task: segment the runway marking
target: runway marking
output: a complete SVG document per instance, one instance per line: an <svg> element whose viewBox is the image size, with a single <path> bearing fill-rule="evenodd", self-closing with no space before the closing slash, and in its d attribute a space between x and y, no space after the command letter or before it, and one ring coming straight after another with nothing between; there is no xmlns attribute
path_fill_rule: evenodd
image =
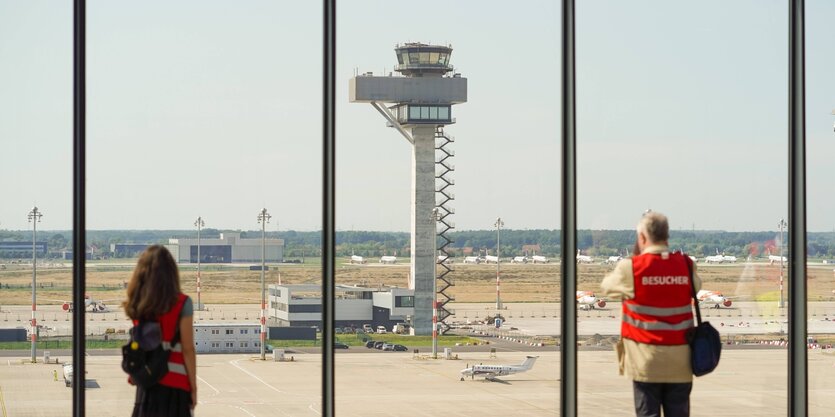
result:
<svg viewBox="0 0 835 417"><path fill-rule="evenodd" d="M312 403L308 408L313 412L317 414L317 415L321 415L321 413L317 410L314 407Z"/></svg>
<svg viewBox="0 0 835 417"><path fill-rule="evenodd" d="M240 361L244 359L239 359L237 360L229 361L230 365L231 364L243 372L249 375L271 389L279 393L286 394L290 394L277 388L271 385L256 375L238 365L239 360Z"/></svg>
<svg viewBox="0 0 835 417"><path fill-rule="evenodd" d="M239 406L233 406L236 408L244 412L250 416L255 417L256 417L255 414L253 414L244 408Z"/></svg>
<svg viewBox="0 0 835 417"><path fill-rule="evenodd" d="M2 410L2 413L3 417L7 417L7 413L6 409L3 395L2 391L2 387L0 387L0 410Z"/></svg>
<svg viewBox="0 0 835 417"><path fill-rule="evenodd" d="M213 390L215 391L215 394L213 395L217 395L221 392L220 391L206 381L206 380L199 376L196 378L208 386Z"/></svg>

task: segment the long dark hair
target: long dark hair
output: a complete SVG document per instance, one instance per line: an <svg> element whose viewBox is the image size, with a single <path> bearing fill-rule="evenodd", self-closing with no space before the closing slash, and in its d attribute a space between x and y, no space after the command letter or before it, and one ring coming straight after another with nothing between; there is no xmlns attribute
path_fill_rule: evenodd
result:
<svg viewBox="0 0 835 417"><path fill-rule="evenodd" d="M127 289L127 298L122 304L125 312L128 317L135 320L155 320L173 307L181 290L177 265L171 254L163 245L151 245L140 256Z"/></svg>

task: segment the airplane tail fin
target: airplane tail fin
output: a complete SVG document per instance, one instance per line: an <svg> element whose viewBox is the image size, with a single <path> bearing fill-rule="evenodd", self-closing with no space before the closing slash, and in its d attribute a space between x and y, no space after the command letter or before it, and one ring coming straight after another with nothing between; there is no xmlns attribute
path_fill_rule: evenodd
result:
<svg viewBox="0 0 835 417"><path fill-rule="evenodd" d="M526 370L530 370L533 366L538 357L539 356L527 356L525 360L520 366Z"/></svg>

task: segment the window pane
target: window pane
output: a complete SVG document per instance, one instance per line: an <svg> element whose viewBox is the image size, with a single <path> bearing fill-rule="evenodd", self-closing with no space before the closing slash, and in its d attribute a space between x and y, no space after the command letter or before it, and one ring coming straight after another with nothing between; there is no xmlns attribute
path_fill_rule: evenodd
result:
<svg viewBox="0 0 835 417"><path fill-rule="evenodd" d="M321 97L321 9L319 4L247 6L188 1L175 4L100 2L88 9L89 23L88 215L90 241L105 258L94 261L100 266L88 268L89 291L105 300L125 299L125 285L138 261L137 252L110 253L114 244L165 244L178 264L180 287L193 303L193 340L197 354L199 415L299 415L320 413L320 359L315 334L284 336L273 331L260 332L262 287L267 329L286 328L273 306L281 289L273 287L272 295L266 295L270 285L320 285L321 195ZM87 415L112 415L115 410L131 410L136 389L127 383L114 350L110 356L88 356L89 378L97 381L99 389L87 391ZM311 347L304 370L286 384L287 373L276 374L270 348L287 350L290 345ZM124 343L129 324L115 301L110 304L115 312L93 315L87 329L100 339L109 327L116 331L117 347ZM278 385L287 395L281 398L269 394ZM109 288L112 295L95 293L100 285ZM307 65L288 65L287 55ZM307 330L322 318L313 316ZM283 54L263 53L277 47ZM268 361L260 361L262 346Z"/></svg>
<svg viewBox="0 0 835 417"><path fill-rule="evenodd" d="M352 74L351 68L386 68L395 63L391 48L372 44L365 37L369 13L398 23L400 31L425 37L389 40L405 49L404 42L432 44L432 51L447 45L431 43L423 21L437 21L437 9L449 16L471 16L434 27L431 37L457 45L451 62L472 67L480 89L489 89L490 94L468 97L466 103L454 103L458 123L438 126L431 120L448 119L451 113L447 87L435 90L432 79L451 84L467 82L467 71L459 79L434 77L427 73L391 80L382 72L383 82L405 88L425 83L425 90L412 91L416 96L389 97L388 107L402 102L411 105L410 119L422 121L405 128L414 145L396 129L379 129L385 120L367 103L338 102L339 168L338 234L339 283L346 285L335 300L343 307L343 325L336 337L351 347L336 357L337 409L349 416L373 413L398 416L427 415L474 415L490 417L513 415L558 415L559 393L558 368L560 242L558 185L559 181L558 110L554 94L559 88L558 53L542 54L541 50L558 51L558 3L525 1L509 7L481 3L477 18L468 5L432 0L418 8L396 2L388 3L383 16L377 2L359 0L340 10L339 74ZM462 367L522 364L530 356L538 356L534 367L524 374L497 377L503 382L483 383L480 375L460 381ZM442 305L437 316L442 324L437 359L432 359L432 296ZM443 64L450 54L440 52L415 52L421 64ZM364 346L368 341L401 343L408 352L385 352ZM496 50L511 44L518 59L496 63ZM504 28L501 45L482 41L494 38L496 26ZM443 360L445 347L458 360ZM374 365L382 361L389 365L384 373ZM432 223L432 210L445 219ZM496 217L501 217L505 225L497 232ZM484 388L489 395L465 394ZM359 335L350 330L367 326ZM494 120L514 120L503 125ZM349 354L359 348L364 355Z"/></svg>
<svg viewBox="0 0 835 417"><path fill-rule="evenodd" d="M635 256L636 226L647 209L667 215L670 229L666 248L643 245L644 252L681 251L693 257L703 292L699 293L702 318L718 328L725 346L719 369L694 384L690 402L693 415L710 415L717 403L728 414L784 416L786 412L786 350L781 345L787 330L786 308L779 308L779 267L769 263L768 252L774 253L779 234L774 229L787 208L786 123L786 7L777 3L723 3L723 15L714 14L714 4L687 5L679 2L652 5L607 1L584 5L577 22L578 86L596 86L578 90L578 153L579 291L578 332L583 346L579 353L580 415L594 414L605 401L624 415L634 413L632 378L618 376L618 362L611 348L620 338L622 317L635 318L620 301L623 297L640 306L667 308L691 306L689 285L666 284L663 290L643 282L655 276L687 277L686 258ZM680 333L666 332L661 339L670 346L654 346L671 357L661 366L646 365L639 357L650 349L640 338L660 332L636 330L626 334L627 374L686 381L690 379L689 351ZM640 262L650 262L657 275L641 271ZM739 54L734 45L746 44L746 54ZM673 324L688 318L664 318ZM632 291L617 291L617 282ZM769 343L770 349L761 349L761 343Z"/></svg>
<svg viewBox="0 0 835 417"><path fill-rule="evenodd" d="M833 215L835 208L831 185L834 172L830 157L835 151L832 128L835 121L835 103L832 99L835 83L830 75L835 71L835 62L832 58L830 40L835 34L830 18L835 12L835 7L828 1L813 0L806 2L806 81L807 211L807 249L808 253L807 274L807 328L812 348L808 351L809 371L809 408L811 416L826 416L835 404L831 389L834 381L830 368L829 352L835 343L835 329L831 325L833 311L831 300L834 295L830 283L835 275L835 239ZM787 228L784 237L792 231ZM787 269L783 269L783 275L787 274Z"/></svg>
<svg viewBox="0 0 835 417"><path fill-rule="evenodd" d="M17 3L1 2L0 7L0 166L0 312L5 361L0 370L0 405L4 415L71 415L70 389L65 387L62 363L70 363L72 356L72 320L78 309L69 309L73 296L72 263L73 188L72 179L72 26L71 3ZM109 289L91 285L89 294L97 301L122 292L112 282ZM97 334L87 339L102 339L106 325L88 323L88 330ZM51 364L44 363L47 355Z"/></svg>

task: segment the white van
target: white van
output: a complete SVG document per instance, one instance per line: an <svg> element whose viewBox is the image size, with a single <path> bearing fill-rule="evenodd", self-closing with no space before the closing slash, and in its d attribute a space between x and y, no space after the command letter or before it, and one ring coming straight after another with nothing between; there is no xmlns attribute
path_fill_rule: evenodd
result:
<svg viewBox="0 0 835 417"><path fill-rule="evenodd" d="M386 328L385 327L381 325L382 326L377 326L376 331L377 334L386 334L387 332Z"/></svg>

